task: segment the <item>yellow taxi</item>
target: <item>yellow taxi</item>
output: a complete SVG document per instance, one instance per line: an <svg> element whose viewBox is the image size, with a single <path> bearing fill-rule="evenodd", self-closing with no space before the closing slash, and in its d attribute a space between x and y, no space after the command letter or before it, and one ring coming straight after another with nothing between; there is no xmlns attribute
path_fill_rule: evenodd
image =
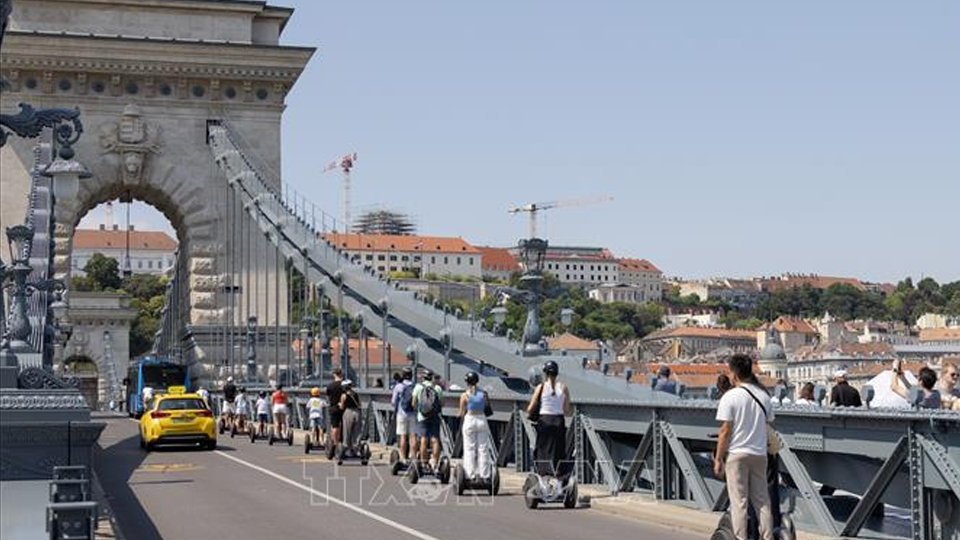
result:
<svg viewBox="0 0 960 540"><path fill-rule="evenodd" d="M140 447L148 451L161 444L198 444L207 449L216 449L216 423L213 413L199 394L185 392L184 387L170 387L165 394L157 395L150 406L140 419Z"/></svg>

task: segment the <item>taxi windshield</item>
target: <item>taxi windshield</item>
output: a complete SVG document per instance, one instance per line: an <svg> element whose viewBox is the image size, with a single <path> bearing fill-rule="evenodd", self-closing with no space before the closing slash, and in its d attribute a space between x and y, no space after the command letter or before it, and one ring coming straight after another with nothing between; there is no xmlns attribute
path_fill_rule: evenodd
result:
<svg viewBox="0 0 960 540"><path fill-rule="evenodd" d="M206 409L206 406L202 400L197 398L168 398L160 401L157 410L202 410Z"/></svg>

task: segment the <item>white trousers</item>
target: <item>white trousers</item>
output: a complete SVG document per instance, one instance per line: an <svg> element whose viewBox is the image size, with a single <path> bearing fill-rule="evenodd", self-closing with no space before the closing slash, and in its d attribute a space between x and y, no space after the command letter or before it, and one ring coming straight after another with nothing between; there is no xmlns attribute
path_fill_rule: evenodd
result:
<svg viewBox="0 0 960 540"><path fill-rule="evenodd" d="M490 440L491 440L489 427L486 418L480 414L466 414L463 420L462 428L463 448L463 464L465 476L469 478L477 477L487 480L492 476Z"/></svg>

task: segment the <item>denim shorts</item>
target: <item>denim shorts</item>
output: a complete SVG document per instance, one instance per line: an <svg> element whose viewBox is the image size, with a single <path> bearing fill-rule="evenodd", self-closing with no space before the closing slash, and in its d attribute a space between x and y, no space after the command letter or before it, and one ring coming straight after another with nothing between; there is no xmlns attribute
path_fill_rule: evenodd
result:
<svg viewBox="0 0 960 540"><path fill-rule="evenodd" d="M431 419L417 422L417 435L421 437L434 438L439 439L441 429L440 422L440 418Z"/></svg>

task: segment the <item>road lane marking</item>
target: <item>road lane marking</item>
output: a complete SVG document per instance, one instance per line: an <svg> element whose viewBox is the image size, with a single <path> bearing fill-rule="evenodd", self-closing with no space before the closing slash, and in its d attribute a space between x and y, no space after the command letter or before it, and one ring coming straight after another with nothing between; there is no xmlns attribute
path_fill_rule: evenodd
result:
<svg viewBox="0 0 960 540"><path fill-rule="evenodd" d="M423 540L440 540L440 539L374 513L363 508L329 495L250 462L230 455L217 449L214 453L288 484L301 490L359 514L418 539Z"/></svg>
<svg viewBox="0 0 960 540"><path fill-rule="evenodd" d="M302 455L297 456L280 456L276 458L281 461L285 461L303 463L332 463L332 461L327 459L324 457L306 457Z"/></svg>
<svg viewBox="0 0 960 540"><path fill-rule="evenodd" d="M204 468L191 463L161 463L159 464L147 464L135 469L135 472L156 472L160 473L175 472L185 472L199 470Z"/></svg>

